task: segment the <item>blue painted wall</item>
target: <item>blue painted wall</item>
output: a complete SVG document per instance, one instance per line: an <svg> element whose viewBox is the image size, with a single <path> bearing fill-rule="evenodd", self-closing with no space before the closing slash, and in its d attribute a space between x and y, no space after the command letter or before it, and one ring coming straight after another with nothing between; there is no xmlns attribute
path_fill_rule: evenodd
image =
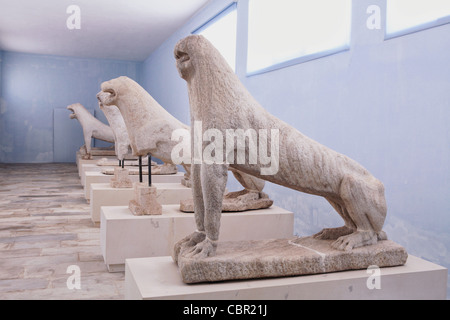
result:
<svg viewBox="0 0 450 320"><path fill-rule="evenodd" d="M96 109L98 114L103 115L97 104L96 96L102 82L125 74L139 82L140 63L135 62L93 59L86 59L7 52L3 52L2 65L2 78L1 87L2 101L0 113L0 162L9 163L29 163L54 162L53 151L53 109L64 108L68 105L78 102L82 104L87 108ZM75 150L71 150L69 157L75 162ZM66 111L69 118L70 111ZM107 123L105 118L100 119ZM80 146L84 143L80 141Z"/></svg>
<svg viewBox="0 0 450 320"><path fill-rule="evenodd" d="M353 0L352 37L350 50L326 57L271 72L250 77L246 76L246 22L245 0L240 0L238 11L237 73L246 87L267 110L312 138L358 161L385 184L389 210L385 228L390 238L404 245L412 253L450 268L450 126L450 24L384 41L385 0ZM232 2L218 0L213 2L171 37L144 62L143 85L167 110L185 123L189 123L189 106L186 84L178 75L173 56L173 48L178 40L188 35ZM325 227L339 226L343 223L328 203L321 198L307 195L268 183L265 189L277 204L296 213L295 232L301 235L309 235ZM374 4L380 5L382 15L382 29L370 30L366 27L367 7ZM237 190L239 185L231 180L229 190Z"/></svg>
<svg viewBox="0 0 450 320"><path fill-rule="evenodd" d="M2 62L3 52L4 51L0 50L0 99L2 96ZM0 102L0 107L1 105L1 100Z"/></svg>

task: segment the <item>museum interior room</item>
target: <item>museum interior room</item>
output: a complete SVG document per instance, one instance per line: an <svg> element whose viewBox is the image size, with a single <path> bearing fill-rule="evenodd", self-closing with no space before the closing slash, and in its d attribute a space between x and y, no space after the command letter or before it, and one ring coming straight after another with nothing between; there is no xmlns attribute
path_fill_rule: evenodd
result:
<svg viewBox="0 0 450 320"><path fill-rule="evenodd" d="M9 300L255 300L380 300L387 299L444 300L450 297L450 89L450 1L446 0L100 0L0 0L0 300ZM186 308L183 314L267 314L266 303L241 308L234 302L222 310Z"/></svg>

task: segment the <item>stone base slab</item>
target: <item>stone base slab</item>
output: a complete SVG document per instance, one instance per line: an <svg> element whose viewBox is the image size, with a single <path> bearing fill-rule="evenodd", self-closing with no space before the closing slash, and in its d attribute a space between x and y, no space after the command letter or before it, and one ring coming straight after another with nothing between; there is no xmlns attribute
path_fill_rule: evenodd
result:
<svg viewBox="0 0 450 320"><path fill-rule="evenodd" d="M109 183L114 176L110 175L105 175L100 172L85 172L85 183L84 187L85 197L89 202L90 198L91 184L96 183ZM178 172L177 174L165 175L158 175L152 176L152 183L177 183L175 184L181 183L181 181L184 177L184 173ZM130 179L134 182L132 183L139 182L139 175L130 175ZM143 175L143 182L148 183L148 176Z"/></svg>
<svg viewBox="0 0 450 320"><path fill-rule="evenodd" d="M151 167L151 171L152 175L163 175L176 174L178 171L176 165L168 164L161 165L157 164L152 166ZM114 170L108 167L107 167L103 170L101 170L102 173L108 175L113 175L115 174ZM139 168L133 167L129 172L130 175L139 175ZM148 168L146 168L142 170L142 174L144 175L148 175Z"/></svg>
<svg viewBox="0 0 450 320"><path fill-rule="evenodd" d="M135 183L134 188L134 199L130 201L129 206L129 210L136 216L141 216L152 215L150 216L158 215L162 215L162 205L158 202L157 195L157 190L154 185L150 187L143 183Z"/></svg>
<svg viewBox="0 0 450 320"><path fill-rule="evenodd" d="M163 205L162 216L134 216L127 206L117 206L113 207L103 206L101 210L101 220L100 227L101 247L104 260L110 271L124 271L125 259L172 255L174 244L195 230L195 224L194 215L181 212L178 205ZM221 232L220 239L225 241L292 237L294 217L293 213L273 205L272 208L241 213L231 213L223 214L221 220Z"/></svg>
<svg viewBox="0 0 450 320"><path fill-rule="evenodd" d="M81 164L79 169L80 173L81 183L84 187L85 183L85 176L86 178L85 172L94 172L101 173L108 176L115 176L115 169L122 168L118 164L118 159L117 161L117 165L107 166L100 166L95 163L85 163ZM177 174L177 170L176 166L172 166L164 165L166 166L158 165L152 167L152 174L157 175L168 175ZM125 165L124 168L129 170L129 175L138 176L139 174L139 168L135 166L129 165ZM148 175L148 170L144 168L143 175ZM117 160L113 160L114 162Z"/></svg>
<svg viewBox="0 0 450 320"><path fill-rule="evenodd" d="M337 250L331 247L332 240L319 240L312 237L300 238L248 241L219 242L215 256L203 259L187 258L182 249L178 257L178 264L181 277L185 283L215 282L230 280L257 279L275 277L293 276L344 271L349 270L366 269L370 266L375 265L379 267L389 267L402 265L406 262L408 254L403 247L389 240L381 241L374 245L361 247L348 251Z"/></svg>
<svg viewBox="0 0 450 320"><path fill-rule="evenodd" d="M112 188L109 183L95 183L91 185L90 207L91 218L94 223L100 223L101 207L104 206L128 206L130 201L133 200L134 194L134 188ZM180 200L192 198L192 193L191 189L186 187L180 183L154 183L153 185L157 188L158 196L158 202L163 205L167 205L171 204L179 206Z"/></svg>
<svg viewBox="0 0 450 320"><path fill-rule="evenodd" d="M112 160L107 159L109 158L104 158L98 161L97 160L97 165L100 166L105 166L112 167L119 166L119 161L118 159ZM138 157L135 157L130 155L124 157L127 166L132 166L134 167L139 166ZM147 157L145 157L142 162L143 165L147 166L148 160L147 162ZM156 162L152 162L152 165L156 164Z"/></svg>
<svg viewBox="0 0 450 320"><path fill-rule="evenodd" d="M94 157L106 157L111 156L109 157L114 157L116 156L114 146L113 148L105 147L107 148L99 147L92 147L90 151L91 160ZM81 147L79 151L77 151L77 155L78 155L82 158L86 156L85 150L82 150Z"/></svg>
<svg viewBox="0 0 450 320"><path fill-rule="evenodd" d="M113 188L131 188L133 187L133 183L129 178L129 170L126 168L125 168L118 167L114 168L114 177L111 179L110 184Z"/></svg>
<svg viewBox="0 0 450 320"><path fill-rule="evenodd" d="M273 202L265 193L261 192L248 192L245 190L241 190L243 191L227 193L224 197L222 203L222 212L241 212L251 210L264 209L268 208L272 206ZM180 201L180 210L187 213L194 213L194 200L192 199L188 199Z"/></svg>
<svg viewBox="0 0 450 320"><path fill-rule="evenodd" d="M94 157L94 159L92 160L85 160L80 158L82 157L77 156L76 161L77 166L78 170L79 176L82 177L83 170L81 169L83 168L82 166L86 164L96 165L96 163L102 158L98 157ZM115 159L113 158L109 158L111 161Z"/></svg>
<svg viewBox="0 0 450 320"><path fill-rule="evenodd" d="M84 163L80 165L80 177L82 186L86 185L85 184L85 173L88 172L95 172L100 173L105 167L98 166L96 163ZM113 169L114 171L114 167L110 167L112 171Z"/></svg>
<svg viewBox="0 0 450 320"><path fill-rule="evenodd" d="M250 280L233 281L191 285L183 283L179 274L177 266L170 257L157 257L133 259L126 259L125 284L125 299L132 300L265 300L422 300L427 299L431 300L446 299L447 269L414 256L409 255L406 265L395 267L380 268L379 288L368 286L374 273L367 270L358 270L303 276Z"/></svg>

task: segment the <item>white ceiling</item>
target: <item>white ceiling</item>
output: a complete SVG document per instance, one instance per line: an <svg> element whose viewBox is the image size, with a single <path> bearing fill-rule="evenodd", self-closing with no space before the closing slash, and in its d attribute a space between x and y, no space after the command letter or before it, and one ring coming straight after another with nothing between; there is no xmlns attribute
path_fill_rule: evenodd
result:
<svg viewBox="0 0 450 320"><path fill-rule="evenodd" d="M114 59L138 61L143 61L163 42L211 0L0 0L0 49L7 51L93 58ZM71 14L66 12L69 5L76 5L80 8L81 28L77 30L68 29L66 23Z"/></svg>

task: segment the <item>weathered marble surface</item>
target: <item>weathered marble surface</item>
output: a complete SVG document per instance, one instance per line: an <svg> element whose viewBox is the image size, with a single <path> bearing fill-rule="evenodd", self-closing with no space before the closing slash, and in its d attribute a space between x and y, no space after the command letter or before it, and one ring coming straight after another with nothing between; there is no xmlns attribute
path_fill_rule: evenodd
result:
<svg viewBox="0 0 450 320"><path fill-rule="evenodd" d="M152 175L170 175L175 174L179 171L178 170L176 166L171 164L165 164L161 165L157 165L151 166L151 171ZM108 175L113 175L115 169L106 168L101 171L103 174ZM130 169L128 170L130 175L139 175L139 169ZM143 175L147 175L148 173L148 169L142 169Z"/></svg>
<svg viewBox="0 0 450 320"><path fill-rule="evenodd" d="M116 106L112 105L108 106L104 106L99 101L99 106L105 115L113 132L114 136L115 154L119 160L123 160L128 155L132 152L130 144L130 140L128 134L125 123L121 114L119 110Z"/></svg>
<svg viewBox="0 0 450 320"><path fill-rule="evenodd" d="M105 148L103 147L96 147L92 148L91 146L90 155L91 155L90 159L83 159L87 157L86 148L84 144L77 152L77 160L78 162L78 157L84 160L94 160L99 157L106 157L108 156L115 157L115 150L110 147Z"/></svg>
<svg viewBox="0 0 450 320"><path fill-rule="evenodd" d="M236 280L305 275L335 272L347 270L366 269L370 266L387 267L405 265L408 255L404 248L389 240L379 241L376 245L356 248L351 251L344 251L333 248L331 240L319 240L312 237L299 238L252 241L222 242L218 244L216 256L203 259L197 259L189 257L189 248L174 248L179 254L177 258L179 269L184 283L216 282L227 280Z"/></svg>
<svg viewBox="0 0 450 320"><path fill-rule="evenodd" d="M133 187L133 183L129 177L129 170L125 168L114 168L114 177L111 179L110 184L112 188L131 188Z"/></svg>
<svg viewBox="0 0 450 320"><path fill-rule="evenodd" d="M113 160L107 158L103 158L99 160L95 163L99 166L108 166L112 167L117 166L119 165L119 161ZM125 162L125 166L139 166L139 161L135 159L137 158L135 157L131 158L125 157L126 161ZM147 167L148 163L148 158L146 157L142 159L142 165ZM156 167L157 163L153 161L152 160L151 165Z"/></svg>
<svg viewBox="0 0 450 320"><path fill-rule="evenodd" d="M129 202L129 208L132 214L137 216L148 215L162 215L162 205L158 202L157 197L157 190L155 186L150 187L144 183L134 183L134 199Z"/></svg>
<svg viewBox="0 0 450 320"><path fill-rule="evenodd" d="M241 212L250 210L265 209L270 207L273 205L273 201L263 192L258 193L254 192L247 192L247 190L244 190L236 192L232 192L225 194L222 204L222 212ZM194 199L189 199L180 201L180 209L182 212L191 213L195 212L194 207Z"/></svg>
<svg viewBox="0 0 450 320"><path fill-rule="evenodd" d="M92 224L90 217L90 208L84 198L83 191L75 164L0 164L0 300L22 300L26 299L39 300L57 299L66 300L89 299L123 299L124 273L110 274L103 260L100 245L100 229ZM81 271L81 290L68 290L66 283L69 276L66 269L71 265L78 265Z"/></svg>
<svg viewBox="0 0 450 320"><path fill-rule="evenodd" d="M71 119L77 119L80 123L82 127L85 143L84 147L86 152L87 153L81 157L84 159L91 159L92 156L91 151L91 139L93 138L108 142L114 143L115 139L113 131L110 127L106 125L94 117L90 112L86 110L84 106L79 103L75 103L66 107L73 113L69 115Z"/></svg>
<svg viewBox="0 0 450 320"><path fill-rule="evenodd" d="M172 164L172 151L178 142L171 140L172 134L175 130L182 128L187 130L190 128L184 124L170 114L146 91L137 83L127 77L121 77L102 83L101 87L102 91L97 94L98 101L104 106L114 105L118 107L122 115L126 125L134 155L145 157L149 154L159 159L165 163Z"/></svg>
<svg viewBox="0 0 450 320"><path fill-rule="evenodd" d="M149 154L161 160L166 164L173 164L172 152L179 143L179 141L172 141L172 134L179 129L190 132L191 128L178 120L169 113L144 89L139 84L127 77L121 77L102 83L101 88L103 90L96 95L100 103L105 106L112 105L116 105L122 113L131 141L131 146L135 155L145 156ZM258 197L263 189L265 181L251 176L237 170L232 170L235 177L242 185L246 191L254 193L253 198ZM190 163L181 163L186 172L185 178L182 183L190 188L191 181L190 177L191 167ZM264 199L258 203L260 207L265 204L270 204ZM237 201L233 206L238 206L241 202ZM227 200L232 203L232 198Z"/></svg>
<svg viewBox="0 0 450 320"><path fill-rule="evenodd" d="M344 226L339 228L325 229L314 236L318 239L335 241L331 244L336 249L348 251L363 246L374 245L379 241L388 238L382 230L387 211L383 184L355 161L307 137L291 126L267 112L247 90L219 52L205 37L198 35L191 35L179 41L175 47L174 53L179 74L187 83L190 104L191 126L198 122L202 123L202 136L209 130L215 130L226 136L227 129L277 130L278 135L266 137L267 145L271 145L271 154L275 163L274 170L268 170L261 160L258 164L243 163L221 163L192 165L191 171L197 231L183 240L182 244L191 246L193 255L200 259L215 255L219 236L223 197L227 181L227 171L230 167L256 177L302 192L324 197L344 220ZM249 152L248 148L235 146L234 151Z"/></svg>

